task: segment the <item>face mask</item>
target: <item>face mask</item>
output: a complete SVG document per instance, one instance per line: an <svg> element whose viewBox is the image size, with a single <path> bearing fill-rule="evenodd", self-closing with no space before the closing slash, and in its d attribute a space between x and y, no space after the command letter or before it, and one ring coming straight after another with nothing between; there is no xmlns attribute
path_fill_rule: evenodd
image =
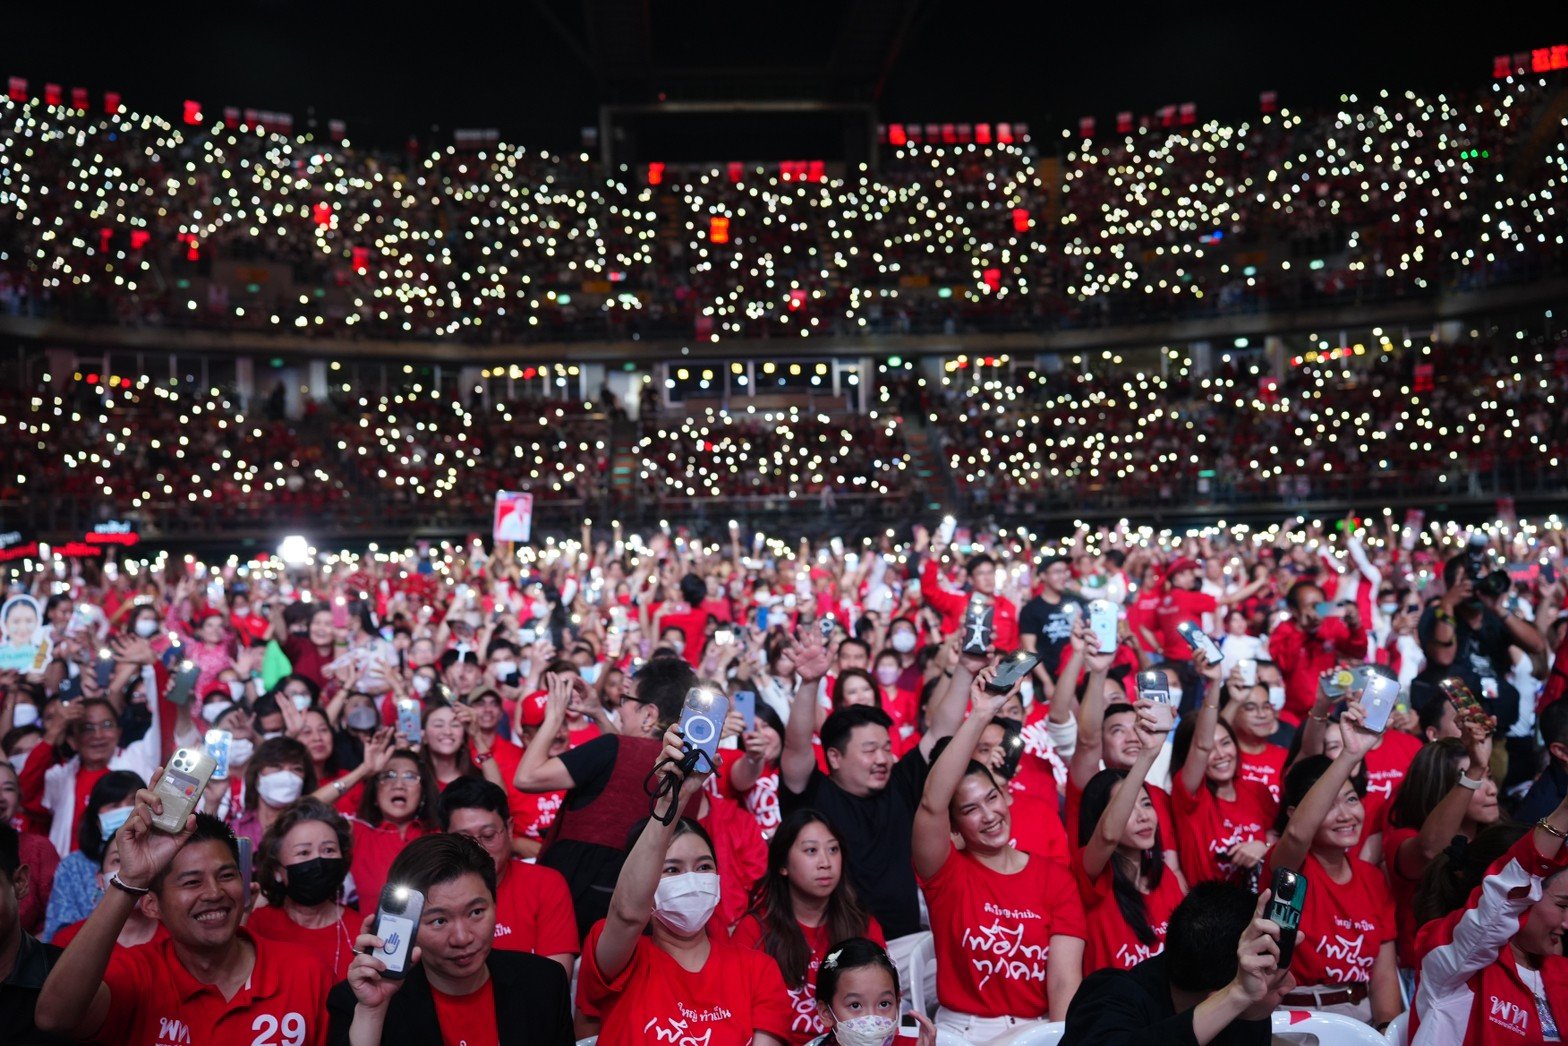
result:
<svg viewBox="0 0 1568 1046"><path fill-rule="evenodd" d="M685 644L684 639L678 637L669 641L666 645L673 649L677 655L684 654Z"/></svg>
<svg viewBox="0 0 1568 1046"><path fill-rule="evenodd" d="M312 907L333 899L342 887L348 868L347 862L341 857L317 857L286 867L287 880L284 884L284 893L290 899L303 906Z"/></svg>
<svg viewBox="0 0 1568 1046"><path fill-rule="evenodd" d="M893 634L891 638L891 645L894 650L902 654L911 653L916 647L916 637L912 632L901 631Z"/></svg>
<svg viewBox="0 0 1568 1046"><path fill-rule="evenodd" d="M1026 678L1020 683L1019 690L1019 694L1021 699L1026 706L1032 705L1035 699L1035 686L1032 679Z"/></svg>
<svg viewBox="0 0 1568 1046"><path fill-rule="evenodd" d="M504 681L508 679L518 672L518 666L516 662L510 661L498 661L492 663L491 668L496 679Z"/></svg>
<svg viewBox="0 0 1568 1046"><path fill-rule="evenodd" d="M412 688L415 693L422 696L426 694L431 689L432 681L428 676L418 675L413 678L412 683Z"/></svg>
<svg viewBox="0 0 1568 1046"><path fill-rule="evenodd" d="M232 699L236 702L242 701L244 699L247 687L247 683L242 680L231 680L226 683Z"/></svg>
<svg viewBox="0 0 1568 1046"><path fill-rule="evenodd" d="M257 790L262 799L271 806L278 807L286 806L297 800L302 793L304 781L300 775L289 770L280 770L260 775L257 781Z"/></svg>
<svg viewBox="0 0 1568 1046"><path fill-rule="evenodd" d="M230 744L229 762L232 767L242 766L252 757L254 749L254 743L248 738L235 738Z"/></svg>
<svg viewBox="0 0 1568 1046"><path fill-rule="evenodd" d="M29 752L21 751L9 756L9 761L19 776L25 765Z"/></svg>
<svg viewBox="0 0 1568 1046"><path fill-rule="evenodd" d="M348 728L354 730L373 730L377 724L377 717L375 709L366 705L360 705L350 710L346 715L344 721Z"/></svg>
<svg viewBox="0 0 1568 1046"><path fill-rule="evenodd" d="M525 677L531 675L532 669L532 662L530 658L523 658L519 663L517 669L520 675Z"/></svg>
<svg viewBox="0 0 1568 1046"><path fill-rule="evenodd" d="M531 603L530 608L531 613L534 618L539 619L545 618L549 612L549 605L545 602L541 600L536 600Z"/></svg>
<svg viewBox="0 0 1568 1046"><path fill-rule="evenodd" d="M278 731L264 732L262 736L264 740L269 740L279 738L284 736L283 732L280 730Z"/></svg>
<svg viewBox="0 0 1568 1046"><path fill-rule="evenodd" d="M885 1046L890 1040L897 1027L894 1018L878 1015L868 1015L842 1020L835 1015L834 1038L842 1046Z"/></svg>
<svg viewBox="0 0 1568 1046"><path fill-rule="evenodd" d="M1386 616L1393 616L1399 608L1398 602L1379 603L1379 611Z"/></svg>
<svg viewBox="0 0 1568 1046"><path fill-rule="evenodd" d="M718 874L693 872L661 878L655 892L653 916L673 932L685 936L691 936L701 931L716 908L720 895Z"/></svg>
<svg viewBox="0 0 1568 1046"><path fill-rule="evenodd" d="M310 708L312 704L312 699L309 692L288 695L297 710L302 712Z"/></svg>
<svg viewBox="0 0 1568 1046"><path fill-rule="evenodd" d="M599 678L602 666L597 663L579 667L579 673L584 682L591 685L596 683Z"/></svg>
<svg viewBox="0 0 1568 1046"><path fill-rule="evenodd" d="M134 622L134 631L137 636L148 640L159 632L159 625L156 619L143 617Z"/></svg>
<svg viewBox="0 0 1568 1046"><path fill-rule="evenodd" d="M232 610L232 616L239 618L244 618L249 616L249 608L247 605L235 604Z"/></svg>
<svg viewBox="0 0 1568 1046"><path fill-rule="evenodd" d="M1282 710L1285 704L1286 698L1285 688L1282 686L1272 686L1268 688L1268 698L1271 705L1276 711Z"/></svg>
<svg viewBox="0 0 1568 1046"><path fill-rule="evenodd" d="M17 728L30 726L38 722L39 718L38 707L30 702L20 701L13 708L13 727Z"/></svg>
<svg viewBox="0 0 1568 1046"><path fill-rule="evenodd" d="M901 671L898 666L881 665L876 670L876 676L879 683L885 686L893 686L897 681Z"/></svg>
<svg viewBox="0 0 1568 1046"><path fill-rule="evenodd" d="M132 807L122 807L116 809L100 812L98 819L102 838L105 842L112 838L127 821L132 811Z"/></svg>

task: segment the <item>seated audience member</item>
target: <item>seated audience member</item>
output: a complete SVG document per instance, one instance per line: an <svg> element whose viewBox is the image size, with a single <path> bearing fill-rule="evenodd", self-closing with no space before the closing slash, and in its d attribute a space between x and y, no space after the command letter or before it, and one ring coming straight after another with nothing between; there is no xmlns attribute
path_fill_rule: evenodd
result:
<svg viewBox="0 0 1568 1046"><path fill-rule="evenodd" d="M1270 892L1257 897L1239 886L1213 881L1196 884L1172 914L1164 952L1126 970L1106 968L1086 977L1067 1012L1063 1046L1164 1046L1171 1043L1194 1043L1198 1046L1267 1046L1271 1041L1271 1013L1292 983L1290 971L1278 968L1278 925L1263 918Z"/></svg>
<svg viewBox="0 0 1568 1046"><path fill-rule="evenodd" d="M252 1042L269 1027L303 1046L319 1046L326 1041L325 1004L331 974L306 949L286 942L258 940L240 926L247 888L240 875L238 845L231 831L213 817L194 814L178 834L154 829L151 819L163 810L162 800L149 788L137 792L135 810L117 835L121 864L101 902L57 962L38 999L37 1019L41 1027L82 1040L138 1044L171 1041ZM115 941L138 901L163 924L169 939L137 948L116 950Z"/></svg>
<svg viewBox="0 0 1568 1046"><path fill-rule="evenodd" d="M1568 796L1568 701L1558 701L1546 706L1539 714L1537 725L1544 743L1548 760L1547 765L1514 812L1514 819L1520 823L1531 824L1550 813ZM1568 664L1559 664L1557 670L1568 674ZM1449 704L1445 699L1443 704L1446 708Z"/></svg>
<svg viewBox="0 0 1568 1046"><path fill-rule="evenodd" d="M978 742L1006 697L985 690L995 671L987 667L974 680L969 693L970 715L932 765L913 824L913 864L924 886L936 954L938 1010L935 1024L980 1046L1007 1034L1011 1028L1034 1021L1061 1020L1080 981L1085 931L1083 909L1070 873L1060 864L1013 849L1008 796L987 767L971 759ZM1014 953L1032 956L1022 970L997 970L1000 955Z"/></svg>
<svg viewBox="0 0 1568 1046"><path fill-rule="evenodd" d="M61 927L83 921L90 915L103 895L105 887L99 878L106 844L130 816L136 792L146 783L132 771L111 771L94 784L77 831L78 847L61 861L56 871L55 884L47 907L43 939L50 942Z"/></svg>
<svg viewBox="0 0 1568 1046"><path fill-rule="evenodd" d="M883 936L877 921L861 908L844 873L844 857L838 835L820 814L803 808L784 821L769 843L767 873L754 885L752 906L731 935L735 943L763 951L776 961L788 988L794 1016L788 1042L798 1046L827 1031L815 1000L819 967L833 943L860 936L882 944Z"/></svg>
<svg viewBox="0 0 1568 1046"><path fill-rule="evenodd" d="M471 837L495 861L495 949L528 952L556 960L570 976L580 949L569 889L559 872L514 857L510 848L511 828L506 794L493 782L476 778L459 778L446 787L437 806L441 831Z"/></svg>
<svg viewBox="0 0 1568 1046"><path fill-rule="evenodd" d="M652 816L636 830L635 840L622 865L606 919L596 925L585 940L579 974L579 1006L585 1016L602 1020L601 1046L636 1046L680 1037L712 1046L780 1046L789 1041L792 1022L788 994L776 963L766 955L709 932L708 924L720 900L720 886L713 845L697 822L673 816L701 790L706 772L694 772L682 778L673 810L658 811L670 817L669 825ZM678 764L684 753L677 727L666 732L662 756Z"/></svg>
<svg viewBox="0 0 1568 1046"><path fill-rule="evenodd" d="M36 1026L34 1014L39 992L60 954L58 948L40 942L25 931L20 924L21 905L30 890L30 869L21 857L18 832L8 824L0 822L0 1036L15 1046L57 1046L72 1040L43 1032Z"/></svg>
<svg viewBox="0 0 1568 1046"><path fill-rule="evenodd" d="M45 927L45 916L61 856L45 835L25 830L27 819L23 816L18 773L9 761L0 760L0 824L11 824L19 833L18 844L22 862L29 868L29 888L22 900L20 919L24 932L36 934Z"/></svg>
<svg viewBox="0 0 1568 1046"><path fill-rule="evenodd" d="M358 920L353 910L342 903L342 894L351 859L352 833L348 820L323 801L310 796L283 810L266 833L256 856L256 880L266 905L255 908L245 925L256 938L289 941L306 946L328 969L335 982L344 979L352 958Z"/></svg>
<svg viewBox="0 0 1568 1046"><path fill-rule="evenodd" d="M1131 771L1102 770L1084 788L1079 821L1079 845L1072 863L1085 907L1086 933L1084 971L1090 972L1110 966L1125 970L1162 951L1170 917L1185 892L1177 874L1164 865L1158 818L1144 782L1163 745L1164 732L1159 730L1147 701L1135 712L1140 749Z"/></svg>
<svg viewBox="0 0 1568 1046"><path fill-rule="evenodd" d="M908 1042L907 1038L892 1039L899 1028L902 1015L898 972L880 944L862 936L837 941L823 959L818 981L822 991L816 1000L819 1022L830 1027L827 1033L812 1040L810 1046L882 1046L893 1041ZM910 1012L920 1029L914 1046L937 1046L937 1030L923 1013Z"/></svg>
<svg viewBox="0 0 1568 1046"><path fill-rule="evenodd" d="M402 980L382 977L386 965L373 953L385 944L374 932L374 900L366 903L367 913L347 981L333 988L330 997L330 1043L357 1046L432 1046L437 1043L509 1046L572 1046L575 1040L571 1021L569 979L558 963L534 954L495 950L495 859L470 838L462 835L433 834L410 841L388 868L387 881L421 892L424 900L409 969Z"/></svg>
<svg viewBox="0 0 1568 1046"><path fill-rule="evenodd" d="M138 902L132 909L116 940L116 948L131 948L156 940L166 940L168 935L159 921L147 913L147 904ZM116 837L112 837L104 844L102 861L97 878L97 886L100 893L108 888L108 880L120 867L119 845ZM57 948L65 949L85 925L85 919L59 928L51 941Z"/></svg>
<svg viewBox="0 0 1568 1046"><path fill-rule="evenodd" d="M416 753L406 748L383 753L380 759L381 766L373 773L373 783L365 788L357 815L351 818L352 848L351 872L362 909L368 909L375 904L386 881L386 870L405 845L436 827L434 812L438 789Z"/></svg>

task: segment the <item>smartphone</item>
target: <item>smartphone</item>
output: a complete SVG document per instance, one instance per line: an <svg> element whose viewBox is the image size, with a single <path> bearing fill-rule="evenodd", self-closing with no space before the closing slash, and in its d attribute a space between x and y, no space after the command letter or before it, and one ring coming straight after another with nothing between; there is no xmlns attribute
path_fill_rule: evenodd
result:
<svg viewBox="0 0 1568 1046"><path fill-rule="evenodd" d="M1369 672L1360 696L1360 700L1365 714L1364 727L1375 733L1381 733L1386 729L1389 718L1399 701L1400 689L1399 682L1378 672Z"/></svg>
<svg viewBox="0 0 1568 1046"><path fill-rule="evenodd" d="M751 691L737 691L732 699L734 710L740 713L744 722L744 730L751 733L755 728L756 694Z"/></svg>
<svg viewBox="0 0 1568 1046"><path fill-rule="evenodd" d="M1184 621L1177 625L1177 631L1195 654L1201 652L1210 664L1219 664L1223 658L1216 644L1201 628L1196 622Z"/></svg>
<svg viewBox="0 0 1568 1046"><path fill-rule="evenodd" d="M934 537L933 543L940 545L950 544L954 537L957 525L954 517L948 516L943 518Z"/></svg>
<svg viewBox="0 0 1568 1046"><path fill-rule="evenodd" d="M213 779L227 779L229 775L230 754L233 736L229 730L211 729L205 733L204 742L207 753L214 761Z"/></svg>
<svg viewBox="0 0 1568 1046"><path fill-rule="evenodd" d="M242 904L248 906L251 898L253 873L253 841L247 836L241 835L236 838L238 849L238 863L244 891Z"/></svg>
<svg viewBox="0 0 1568 1046"><path fill-rule="evenodd" d="M96 679L99 690L107 689L112 679L114 672L114 662L112 652L106 648L99 651L96 666Z"/></svg>
<svg viewBox="0 0 1568 1046"><path fill-rule="evenodd" d="M691 754L693 768L703 771L717 770L717 751L725 718L729 708L729 701L723 693L701 687L693 687L687 691L680 722L681 733L686 751ZM701 752L700 758L694 755Z"/></svg>
<svg viewBox="0 0 1568 1046"><path fill-rule="evenodd" d="M179 662L174 671L165 696L170 703L179 706L186 705L191 699L200 671L197 665L187 660Z"/></svg>
<svg viewBox="0 0 1568 1046"><path fill-rule="evenodd" d="M1298 872L1282 868L1275 870L1272 883L1272 894L1270 902L1264 913L1265 918L1276 923L1280 928L1278 965L1280 969L1288 968L1298 933L1307 887L1307 879Z"/></svg>
<svg viewBox="0 0 1568 1046"><path fill-rule="evenodd" d="M1451 677L1441 681L1438 685L1445 696L1450 702L1461 719L1471 716L1486 715L1485 710L1465 683L1459 678Z"/></svg>
<svg viewBox="0 0 1568 1046"><path fill-rule="evenodd" d="M1155 706L1155 714L1167 731L1174 727L1175 711L1168 679L1164 672L1156 670L1147 670L1138 672L1135 678L1138 698L1152 702Z"/></svg>
<svg viewBox="0 0 1568 1046"><path fill-rule="evenodd" d="M716 629L713 638L713 642L717 645L722 646L733 645L735 641L735 634L732 629L726 628Z"/></svg>
<svg viewBox="0 0 1568 1046"><path fill-rule="evenodd" d="M1324 693L1329 697L1337 699L1342 697L1356 685L1357 677L1353 669L1345 666L1339 666L1334 669L1328 678L1322 685Z"/></svg>
<svg viewBox="0 0 1568 1046"><path fill-rule="evenodd" d="M837 624L832 615L828 614L823 616L818 623L819 630L824 639L830 639L837 628Z"/></svg>
<svg viewBox="0 0 1568 1046"><path fill-rule="evenodd" d="M382 891L375 918L374 933L383 941L382 946L373 953L386 967L380 975L389 980L402 980L407 974L425 899L421 892L406 886L387 884Z"/></svg>
<svg viewBox="0 0 1568 1046"><path fill-rule="evenodd" d="M999 664L992 680L986 684L986 690L993 694L1004 694L1009 691L1034 668L1038 661L1038 656L1029 652L1020 650L1006 656Z"/></svg>
<svg viewBox="0 0 1568 1046"><path fill-rule="evenodd" d="M1557 573L1555 565L1549 558L1543 558L1540 565L1540 576L1546 584L1555 584L1557 577Z"/></svg>
<svg viewBox="0 0 1568 1046"><path fill-rule="evenodd" d="M1096 599L1089 604L1089 620L1091 628L1098 641L1100 654L1114 654L1118 644L1118 610L1116 604L1107 599Z"/></svg>
<svg viewBox="0 0 1568 1046"><path fill-rule="evenodd" d="M396 730L402 734L409 745L419 744L422 739L422 727L419 702L411 697L397 700L397 713Z"/></svg>
<svg viewBox="0 0 1568 1046"><path fill-rule="evenodd" d="M182 748L176 751L156 783L155 794L161 799L163 812L152 819L154 827L172 834L178 834L184 827L213 774L216 762L203 748Z"/></svg>
<svg viewBox="0 0 1568 1046"><path fill-rule="evenodd" d="M963 635L961 648L964 653L975 655L984 655L989 653L994 642L994 620L995 606L988 600L971 598L964 615L962 622Z"/></svg>
<svg viewBox="0 0 1568 1046"><path fill-rule="evenodd" d="M1242 685L1249 687L1257 686L1257 660L1250 659L1241 659L1238 663Z"/></svg>
<svg viewBox="0 0 1568 1046"><path fill-rule="evenodd" d="M919 1024L913 1014L906 1013L901 1016L898 1029L897 1038L918 1039L920 1032Z"/></svg>
<svg viewBox="0 0 1568 1046"><path fill-rule="evenodd" d="M1002 725L1005 733L1001 742L1002 761L997 771L1009 781L1016 775L1024 748L1024 741L1022 735L1022 724L1015 720L999 718L996 722Z"/></svg>

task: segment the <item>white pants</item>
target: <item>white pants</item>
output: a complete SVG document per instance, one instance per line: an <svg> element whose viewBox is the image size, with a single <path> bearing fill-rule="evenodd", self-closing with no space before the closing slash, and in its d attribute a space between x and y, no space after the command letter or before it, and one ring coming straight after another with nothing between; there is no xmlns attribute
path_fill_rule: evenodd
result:
<svg viewBox="0 0 1568 1046"><path fill-rule="evenodd" d="M975 1046L984 1046L1019 1028L1050 1023L1045 1017L1034 1019L1008 1016L989 1018L964 1014L939 1006L934 1022L939 1031L946 1031L959 1036Z"/></svg>

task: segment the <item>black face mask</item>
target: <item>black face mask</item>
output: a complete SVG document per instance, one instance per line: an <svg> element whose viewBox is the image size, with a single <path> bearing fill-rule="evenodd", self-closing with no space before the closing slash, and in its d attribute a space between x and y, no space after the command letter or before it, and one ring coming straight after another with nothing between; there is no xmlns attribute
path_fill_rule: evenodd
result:
<svg viewBox="0 0 1568 1046"><path fill-rule="evenodd" d="M342 887L348 870L348 862L340 857L318 857L297 864L286 866L287 881L284 887L285 895L298 904L309 908L333 899Z"/></svg>

